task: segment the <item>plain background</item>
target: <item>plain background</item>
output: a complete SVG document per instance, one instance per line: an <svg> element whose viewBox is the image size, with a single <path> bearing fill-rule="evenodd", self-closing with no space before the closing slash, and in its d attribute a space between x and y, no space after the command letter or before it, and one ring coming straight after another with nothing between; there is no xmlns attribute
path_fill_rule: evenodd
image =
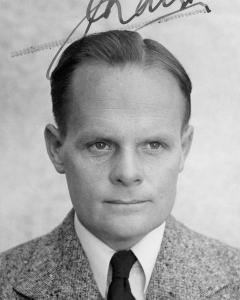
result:
<svg viewBox="0 0 240 300"><path fill-rule="evenodd" d="M52 121L49 82L45 77L46 70L57 48L23 56L12 58L11 52L35 45L64 38L84 15L88 1L72 0L43 0L39 1L27 0L0 0L0 186L0 251L26 241L41 234L47 233L61 221L71 207L64 176L56 173L47 156L43 136L44 125ZM162 43L172 51L184 65L193 82L192 105L193 109L191 122L195 128L195 135L192 149L184 170L179 179L178 193L173 214L184 223L195 230L240 248L240 154L240 37L239 33L240 23L240 0L225 1L221 0L206 0L213 13L181 18L165 23L152 25L139 32L144 36L155 39ZM100 22L93 30L117 29L119 25L113 13L111 20ZM125 15L131 15L138 1L121 0ZM164 13L164 8L159 8L154 15L159 16ZM147 13L138 22L151 16Z"/></svg>

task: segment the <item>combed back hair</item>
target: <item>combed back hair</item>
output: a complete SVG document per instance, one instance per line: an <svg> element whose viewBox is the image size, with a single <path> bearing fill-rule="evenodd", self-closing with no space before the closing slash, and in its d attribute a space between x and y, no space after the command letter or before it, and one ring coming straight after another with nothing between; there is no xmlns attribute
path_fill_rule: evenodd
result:
<svg viewBox="0 0 240 300"><path fill-rule="evenodd" d="M65 136L67 131L67 126L68 116L70 112L71 99L71 95L70 91L72 78L74 71L82 65L97 63L113 66L132 64L139 66L163 70L164 69L174 76L185 98L185 109L182 129L188 124L191 114L191 94L192 86L190 78L181 64L165 47L156 41L149 39L143 39L139 33L131 31L112 30L112 31L103 32L89 35L77 40L65 49L60 58L56 67L53 71L50 78L53 113L56 123L62 135Z"/></svg>

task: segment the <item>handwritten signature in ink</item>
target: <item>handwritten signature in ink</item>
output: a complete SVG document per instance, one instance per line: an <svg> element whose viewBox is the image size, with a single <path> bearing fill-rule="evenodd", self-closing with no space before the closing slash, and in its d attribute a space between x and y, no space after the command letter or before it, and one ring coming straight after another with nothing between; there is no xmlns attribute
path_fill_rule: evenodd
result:
<svg viewBox="0 0 240 300"><path fill-rule="evenodd" d="M120 1L121 0L90 0L87 7L85 16L74 28L67 37L65 41L59 49L52 60L48 68L46 76L49 80L52 67L54 63L58 57L60 53L66 44L75 32L86 19L88 22L87 26L84 32L83 36L87 35L93 23L94 23L104 18L108 19L114 6L117 8L118 18L119 22L123 25L130 23L133 19L142 15L148 7L149 12L152 13L158 9L162 5L163 9L172 6L176 1L180 2L181 5L179 9L169 14L164 15L153 20L140 27L139 29L158 21L162 18L171 15L175 14L184 10L191 7L198 5L204 6L207 12L211 12L208 6L202 2L193 3L194 0L159 0L154 6L153 3L154 0L140 0L137 6L133 15L127 19L123 20L122 9ZM103 6L105 4L105 10L98 15L98 13ZM98 1L98 4L94 6L94 5Z"/></svg>
<svg viewBox="0 0 240 300"><path fill-rule="evenodd" d="M158 3L153 6L153 0L140 0L135 10L135 12L131 17L126 20L123 19L122 12L121 4L119 0L100 0L99 4L94 7L93 8L94 0L90 0L86 11L86 18L88 21L88 25L85 31L85 34L87 34L89 30L93 23L98 21L103 18L107 19L109 16L114 5L117 9L119 22L122 24L126 24L130 22L135 18L141 16L145 11L148 6L148 8L149 12L153 12L157 10L161 4L164 8L169 7L174 3L179 0L172 0L167 3L167 0L159 0ZM180 0L181 5L180 10L181 10L186 8L188 4L192 4L194 0ZM104 12L98 16L96 16L97 13L101 7L105 2L108 2Z"/></svg>

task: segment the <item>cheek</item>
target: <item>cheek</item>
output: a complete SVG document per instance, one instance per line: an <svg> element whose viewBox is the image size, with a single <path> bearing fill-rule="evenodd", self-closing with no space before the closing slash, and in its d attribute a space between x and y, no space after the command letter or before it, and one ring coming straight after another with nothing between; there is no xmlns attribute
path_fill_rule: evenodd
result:
<svg viewBox="0 0 240 300"><path fill-rule="evenodd" d="M147 177L149 177L148 179L154 183L159 186L165 187L166 186L170 187L176 183L180 169L180 165L181 157L180 153L172 153L171 155L167 155L156 161L152 164L147 166L146 171Z"/></svg>
<svg viewBox="0 0 240 300"><path fill-rule="evenodd" d="M155 181L155 189L159 198L163 199L163 201L169 201L175 198L177 181L178 177L178 173L175 172L171 170L168 170L160 173Z"/></svg>
<svg viewBox="0 0 240 300"><path fill-rule="evenodd" d="M74 193L76 198L77 194L85 195L85 197L91 197L91 195L98 193L102 186L103 186L102 182L104 178L103 174L104 174L103 170L95 164L87 162L83 159L73 156L66 159L65 170L68 185L70 192Z"/></svg>
<svg viewBox="0 0 240 300"><path fill-rule="evenodd" d="M176 190L178 175L178 171L177 173L176 168L170 168L159 171L159 172L155 181L155 184L153 188L154 189L155 209L157 216L160 216L161 220L165 220L170 213L173 207L175 200L176 194Z"/></svg>
<svg viewBox="0 0 240 300"><path fill-rule="evenodd" d="M90 170L80 163L75 163L75 164L71 162L66 169L66 176L68 188L73 205L81 221L85 222L85 218L86 219L95 215L98 204L99 203L98 198L100 193L101 193L100 189L102 185L100 184L98 176L96 176L96 172Z"/></svg>

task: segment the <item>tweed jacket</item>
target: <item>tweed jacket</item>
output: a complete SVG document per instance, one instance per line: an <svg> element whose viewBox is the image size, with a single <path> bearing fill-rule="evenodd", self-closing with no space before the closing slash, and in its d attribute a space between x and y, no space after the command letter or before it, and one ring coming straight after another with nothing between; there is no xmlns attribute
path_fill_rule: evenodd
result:
<svg viewBox="0 0 240 300"><path fill-rule="evenodd" d="M75 232L73 223L74 211L72 210L61 224L50 233L7 251L0 255L0 300L27 299L56 299L63 300L77 299L98 300L102 299L99 292L87 259ZM147 300L194 300L207 299L216 300L223 299L240 300L240 254L239 250L226 246L217 241L205 237L190 230L170 216L167 221L160 251L157 258L147 292Z"/></svg>

